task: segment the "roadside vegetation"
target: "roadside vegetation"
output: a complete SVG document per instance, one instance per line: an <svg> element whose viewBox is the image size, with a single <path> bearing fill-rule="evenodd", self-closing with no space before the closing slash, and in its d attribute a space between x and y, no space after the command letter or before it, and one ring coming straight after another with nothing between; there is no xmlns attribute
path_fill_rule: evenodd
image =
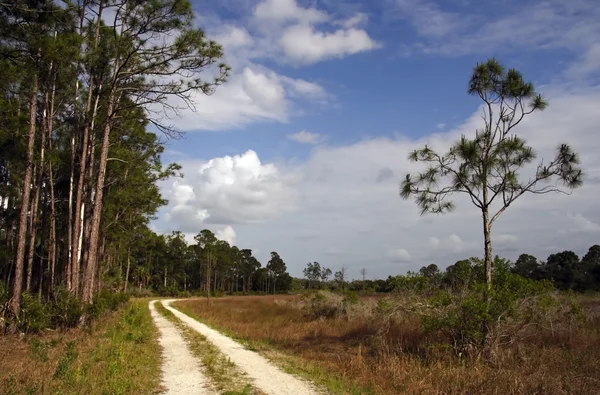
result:
<svg viewBox="0 0 600 395"><path fill-rule="evenodd" d="M59 393L98 394L147 394L158 393L160 384L160 349L156 339L157 333L150 316L147 306L147 301L137 300L128 303L118 310L106 314L100 319L85 327L63 331L44 331L38 334L22 337L11 335L0 337L0 394L55 394Z"/></svg>
<svg viewBox="0 0 600 395"><path fill-rule="evenodd" d="M584 296L572 296L545 291L513 305L508 318L496 327L483 354L470 346L481 335L480 318L468 308L473 302L468 290L461 298L462 302L444 303L448 295L399 290L387 296L357 298L327 291L319 291L303 296L229 297L216 300L210 306L204 301L177 301L174 306L202 321L239 339L292 372L301 374L325 386L334 393L379 394L402 393L470 393L493 394L550 393L555 394L578 393L595 393L600 375L600 350L600 298Z"/></svg>
<svg viewBox="0 0 600 395"><path fill-rule="evenodd" d="M170 311L160 302L155 302L155 307L158 312L170 321L175 324L184 337L193 354L202 362L202 365L205 369L204 373L211 379L211 382L221 393L231 395L263 395L263 392L253 388L249 379L236 366L211 343L207 341L206 337L189 328L184 324Z"/></svg>

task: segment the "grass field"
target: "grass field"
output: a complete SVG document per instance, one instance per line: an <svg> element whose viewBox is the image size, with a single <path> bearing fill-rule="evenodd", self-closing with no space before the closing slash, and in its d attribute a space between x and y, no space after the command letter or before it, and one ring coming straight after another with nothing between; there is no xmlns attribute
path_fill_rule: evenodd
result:
<svg viewBox="0 0 600 395"><path fill-rule="evenodd" d="M588 317L576 330L566 331L558 321L553 327L534 331L526 340L501 348L493 358L485 360L468 360L457 357L442 337L423 332L419 320L409 315L385 324L371 314L376 299L361 300L352 316L326 319L322 318L315 319L306 314L306 303L298 296L269 296L265 297L230 297L213 300L211 307L203 300L178 301L174 306L210 325L236 337L288 369L309 377L336 393L370 394L415 393L424 394L447 393L497 394L600 394L600 298L579 298Z"/></svg>
<svg viewBox="0 0 600 395"><path fill-rule="evenodd" d="M63 332L58 331L46 332L40 335L29 335L22 338L15 336L0 336L0 394L149 394L158 393L160 377L160 349L156 339L157 333L150 316L146 301L138 300L130 302L120 310L101 318L91 327Z"/></svg>

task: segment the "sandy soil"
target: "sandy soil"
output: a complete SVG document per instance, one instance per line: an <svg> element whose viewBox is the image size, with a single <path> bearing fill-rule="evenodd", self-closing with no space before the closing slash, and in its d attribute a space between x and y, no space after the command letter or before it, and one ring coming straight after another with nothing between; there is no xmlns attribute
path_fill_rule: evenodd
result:
<svg viewBox="0 0 600 395"><path fill-rule="evenodd" d="M191 353L184 339L174 324L169 321L157 312L154 306L155 301L151 301L149 305L150 311L155 324L160 333L159 342L163 350L162 379L162 384L165 389L162 393L168 395L216 395L216 393L210 386L209 381L202 372L202 368L197 360Z"/></svg>
<svg viewBox="0 0 600 395"><path fill-rule="evenodd" d="M319 393L312 385L294 376L283 371L255 352L248 350L242 345L236 342L230 338L218 332L173 308L169 305L176 300L165 300L162 304L178 318L187 325L194 330L205 336L209 342L213 343L218 349L253 380L255 387L269 395L315 395Z"/></svg>

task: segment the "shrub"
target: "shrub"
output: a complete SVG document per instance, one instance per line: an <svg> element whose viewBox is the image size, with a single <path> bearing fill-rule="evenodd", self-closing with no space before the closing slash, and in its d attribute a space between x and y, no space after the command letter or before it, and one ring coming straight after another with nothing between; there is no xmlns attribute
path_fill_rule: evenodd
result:
<svg viewBox="0 0 600 395"><path fill-rule="evenodd" d="M321 290L304 295L302 298L303 302L303 308L306 316L311 319L349 317L358 304L359 300L358 295L352 291L345 291L338 293L322 290Z"/></svg>
<svg viewBox="0 0 600 395"><path fill-rule="evenodd" d="M151 297L155 295L153 291L149 289L146 288L130 287L127 293L132 296L141 298L144 297Z"/></svg>
<svg viewBox="0 0 600 395"><path fill-rule="evenodd" d="M50 302L49 306L51 317L51 326L54 328L69 328L77 326L81 318L84 311L84 307L81 301L77 298L69 293L66 288L60 287L55 292Z"/></svg>
<svg viewBox="0 0 600 395"><path fill-rule="evenodd" d="M484 297L487 285L476 281L465 291L460 292L442 291L428 300L427 304L420 306L417 310L421 318L424 329L430 332L434 331L441 332L451 343L455 351L460 355L479 355L483 352L493 352L498 346L513 342L524 329L534 325L540 325L552 306L557 302L550 292L552 288L550 283L530 280L506 271L497 274L491 291L489 304Z"/></svg>
<svg viewBox="0 0 600 395"><path fill-rule="evenodd" d="M21 308L21 313L18 319L18 327L19 331L27 333L35 333L40 332L48 327L50 323L50 313L46 305L36 297L27 292L22 295Z"/></svg>
<svg viewBox="0 0 600 395"><path fill-rule="evenodd" d="M9 289L4 282L0 282L0 334L2 333L5 327L7 321L8 309L8 304L10 296Z"/></svg>

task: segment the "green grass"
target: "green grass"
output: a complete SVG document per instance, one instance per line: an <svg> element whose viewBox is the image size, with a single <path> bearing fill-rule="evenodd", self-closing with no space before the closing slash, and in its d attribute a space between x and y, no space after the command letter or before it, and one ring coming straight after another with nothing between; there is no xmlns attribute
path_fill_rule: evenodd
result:
<svg viewBox="0 0 600 395"><path fill-rule="evenodd" d="M0 394L152 394L160 392L160 348L156 340L157 334L147 307L147 302L137 300L130 302L118 311L100 318L96 324L86 328L64 332L50 332L37 336L28 336L21 340L13 337L12 348L9 339L2 339L0 346Z"/></svg>
<svg viewBox="0 0 600 395"><path fill-rule="evenodd" d="M315 384L318 387L326 389L327 393L338 395L369 395L377 393L372 388L361 386L354 384L349 380L323 368L305 359L288 354L280 350L274 345L264 341L259 341L241 337L237 334L225 328L216 326L212 323L202 319L193 311L189 308L182 306L180 302L175 302L171 305L183 313L230 337L238 342L248 349L256 352L267 359L286 372L295 375Z"/></svg>
<svg viewBox="0 0 600 395"><path fill-rule="evenodd" d="M233 362L219 351L212 343L208 342L205 336L188 327L180 320L160 302L156 302L155 305L157 311L166 318L177 326L186 341L192 352L202 363L206 369L205 373L211 380L217 389L224 395L259 395L264 393L252 387L251 380L242 372L237 367Z"/></svg>

